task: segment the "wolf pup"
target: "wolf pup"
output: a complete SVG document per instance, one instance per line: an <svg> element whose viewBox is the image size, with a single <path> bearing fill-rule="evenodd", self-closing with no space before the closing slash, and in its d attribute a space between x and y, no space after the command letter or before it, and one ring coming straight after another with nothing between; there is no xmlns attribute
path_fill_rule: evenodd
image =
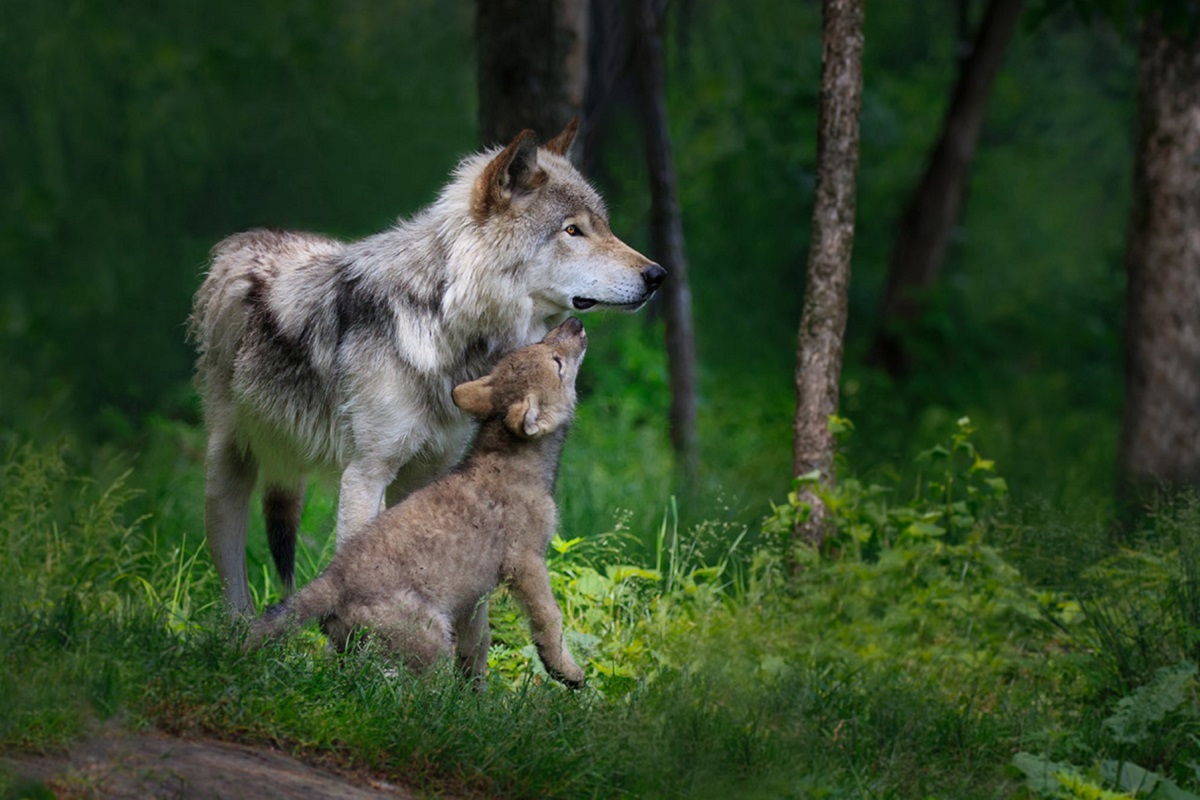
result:
<svg viewBox="0 0 1200 800"><path fill-rule="evenodd" d="M504 353L537 341L571 311L614 308L632 311L643 305L665 278L665 271L618 239L611 230L603 201L565 157L576 132L576 122L539 149L530 130L505 147L466 158L432 206L385 232L349 244L309 233L258 230L229 237L214 248L211 267L195 298L189 327L199 353L197 376L209 435L206 458L205 536L232 613L253 614L245 557L249 499L261 472L266 530L273 559L286 593L294 589L294 547L307 472L323 465L342 466L336 528L338 549L381 512L386 500L392 504L455 464L469 440L474 424L450 402L451 388L489 370Z"/></svg>
<svg viewBox="0 0 1200 800"><path fill-rule="evenodd" d="M470 678L484 676L491 639L488 623L488 595L504 580L529 614L533 638L547 673L571 687L581 686L585 676L563 645L562 615L550 589L544 553L557 525L554 486L559 459L575 404L575 378L586 348L586 335L579 320L571 318L549 332L541 342L508 354L488 376L454 387L453 403L482 421L473 445L461 466L387 510L336 554L325 572L254 622L248 642L253 645L316 618L333 645L341 650L358 629L370 630L415 673L455 650L460 670Z"/></svg>

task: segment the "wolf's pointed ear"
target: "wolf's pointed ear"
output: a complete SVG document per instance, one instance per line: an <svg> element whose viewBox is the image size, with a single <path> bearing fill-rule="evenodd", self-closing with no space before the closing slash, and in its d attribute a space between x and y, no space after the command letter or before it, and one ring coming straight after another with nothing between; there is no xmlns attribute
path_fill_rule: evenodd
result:
<svg viewBox="0 0 1200 800"><path fill-rule="evenodd" d="M535 190L545 182L546 175L537 165L537 144L534 132L527 129L518 134L511 143L489 163L476 183L472 200L472 211L481 219L489 213L510 203L514 197Z"/></svg>
<svg viewBox="0 0 1200 800"><path fill-rule="evenodd" d="M574 116L567 124L562 132L548 141L543 145L544 149L563 157L567 156L578 132L580 124L578 116Z"/></svg>
<svg viewBox="0 0 1200 800"><path fill-rule="evenodd" d="M515 434L533 438L543 433L539 425L540 410L537 397L534 393L529 393L521 400L510 407L505 419L506 426Z"/></svg>
<svg viewBox="0 0 1200 800"><path fill-rule="evenodd" d="M477 416L486 416L492 411L492 400L491 375L458 385L452 391L452 399L456 406L465 412Z"/></svg>

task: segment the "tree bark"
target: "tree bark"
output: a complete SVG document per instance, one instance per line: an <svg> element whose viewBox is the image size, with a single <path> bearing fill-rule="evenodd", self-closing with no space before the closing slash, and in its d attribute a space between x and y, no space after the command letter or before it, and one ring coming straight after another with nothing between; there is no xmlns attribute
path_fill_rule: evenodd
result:
<svg viewBox="0 0 1200 800"><path fill-rule="evenodd" d="M641 59L639 95L651 197L652 256L667 270L669 277L661 288L671 399L669 418L670 437L677 461L687 485L694 485L699 469L696 411L695 348L692 322L691 299L681 215L676 190L677 181L672 159L665 93L665 69L663 51L663 26L666 4L661 0L637 0L633 8L635 27Z"/></svg>
<svg viewBox="0 0 1200 800"><path fill-rule="evenodd" d="M532 128L543 142L559 133L572 118L582 113L587 74L587 52L589 0L477 0L476 21L480 139L485 146L509 143L521 130ZM576 146L572 155L578 164L580 147Z"/></svg>
<svg viewBox="0 0 1200 800"><path fill-rule="evenodd" d="M970 171L994 82L1021 15L1024 0L990 0L968 56L962 61L959 76L939 136L920 181L909 198L899 224L890 259L889 271L876 333L868 360L885 368L893 377L904 377L910 369L910 360L899 334L903 327L919 318L923 310L923 295L935 281L944 261L950 238L960 219Z"/></svg>
<svg viewBox="0 0 1200 800"><path fill-rule="evenodd" d="M1127 274L1125 349L1125 398L1119 467L1123 488L1200 483L1200 39L1165 31L1156 13L1144 18L1139 58L1137 148L1134 175L1134 196L1125 262Z"/></svg>
<svg viewBox="0 0 1200 800"><path fill-rule="evenodd" d="M835 440L829 426L829 419L838 409L840 375L848 304L848 290L853 243L859 144L859 123L862 94L863 0L823 0L823 58L817 142L817 166L812 233L803 306L799 329L795 378L797 403L794 424L794 475L801 476L816 470L821 485L833 485ZM795 535L818 546L826 537L826 508L813 491L805 488L800 497L812 507L812 514L798 525Z"/></svg>

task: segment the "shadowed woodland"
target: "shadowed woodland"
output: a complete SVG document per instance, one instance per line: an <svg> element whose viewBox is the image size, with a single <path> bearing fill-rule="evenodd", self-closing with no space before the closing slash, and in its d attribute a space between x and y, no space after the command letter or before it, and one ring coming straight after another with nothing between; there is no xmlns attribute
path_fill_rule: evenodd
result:
<svg viewBox="0 0 1200 800"><path fill-rule="evenodd" d="M0 5L0 441L5 455L0 490L0 693L11 699L0 747L12 754L64 747L103 721L278 747L318 764L385 776L425 792L493 796L1198 797L1200 788L1200 244L1200 40L1191 3L1081 0L915 0L903 3L538 0L116 4L51 1ZM317 630L246 655L226 622L204 540L204 436L185 321L214 243L252 227L313 230L350 240L377 232L431 202L460 158L532 127L544 141L575 116L583 128L572 158L607 200L615 234L668 269L668 283L638 315L582 314L591 345L579 376L580 404L557 484L561 527L549 553L552 583L589 688L575 695L545 680L517 606L504 591L494 598L488 693L477 694L447 673L395 677L374 649L331 657ZM310 580L333 556L336 473L311 486L301 521L298 582ZM279 598L261 521L251 517L250 578L259 608ZM806 406L806 334L825 326L821 402ZM21 779L0 772L0 791L23 797Z"/></svg>

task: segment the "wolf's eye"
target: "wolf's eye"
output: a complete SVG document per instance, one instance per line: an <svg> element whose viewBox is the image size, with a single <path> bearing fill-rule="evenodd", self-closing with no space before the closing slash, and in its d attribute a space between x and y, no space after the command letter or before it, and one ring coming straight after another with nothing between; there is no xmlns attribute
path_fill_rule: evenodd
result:
<svg viewBox="0 0 1200 800"><path fill-rule="evenodd" d="M559 376L561 377L564 369L564 365L562 360L559 356L554 356L553 359L556 365Z"/></svg>
<svg viewBox="0 0 1200 800"><path fill-rule="evenodd" d="M567 234L571 236L582 236L583 234L582 230L578 226L574 224L569 224L563 229Z"/></svg>

